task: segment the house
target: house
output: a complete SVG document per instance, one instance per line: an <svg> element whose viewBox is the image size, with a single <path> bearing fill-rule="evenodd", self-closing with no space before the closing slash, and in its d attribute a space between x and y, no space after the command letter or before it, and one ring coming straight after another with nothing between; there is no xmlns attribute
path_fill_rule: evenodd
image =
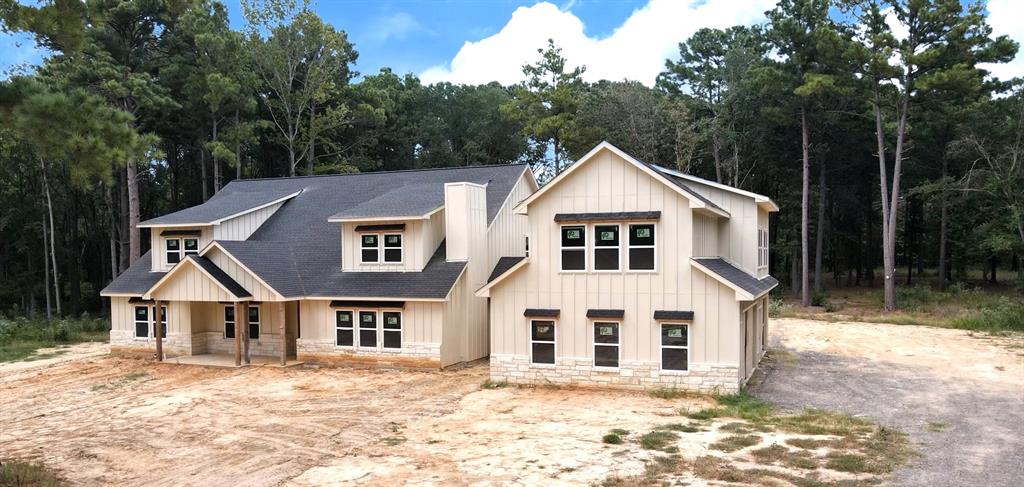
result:
<svg viewBox="0 0 1024 487"><path fill-rule="evenodd" d="M237 364L254 356L326 363L371 364L418 368L440 368L488 356L487 299L474 296L500 257L525 253L525 216L514 214L514 206L538 189L527 165L503 165L270 179L234 180L203 204L139 223L139 228L148 229L152 248L100 293L111 298L111 348L113 352L155 354L160 358L210 354L234 354Z"/></svg>
<svg viewBox="0 0 1024 487"><path fill-rule="evenodd" d="M768 273L768 214L779 210L769 198L640 161L604 142L540 189L527 165L505 165L232 181L206 203L140 223L150 232L151 250L100 293L112 299L111 351L156 354L158 358L207 354L234 354L237 364L254 355L312 362L434 368L490 357L491 378L499 381L631 387L676 387L734 392L745 382L764 353L767 328L767 293L778 284Z"/></svg>
<svg viewBox="0 0 1024 487"><path fill-rule="evenodd" d="M527 216L528 252L501 257L477 296L490 298L491 379L497 381L631 387L675 387L708 391L736 391L747 380L766 350L768 293L778 282L768 274L768 218L778 207L767 197L705 180L641 161L604 142L564 172L516 205L514 213Z"/></svg>

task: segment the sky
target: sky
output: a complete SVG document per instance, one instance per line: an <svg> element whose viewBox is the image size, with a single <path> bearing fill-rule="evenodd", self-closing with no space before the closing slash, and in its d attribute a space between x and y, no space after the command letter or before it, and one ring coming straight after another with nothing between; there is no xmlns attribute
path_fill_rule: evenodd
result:
<svg viewBox="0 0 1024 487"><path fill-rule="evenodd" d="M548 38L556 40L571 65L587 65L586 80L635 80L651 86L667 58L677 58L679 44L701 27L722 28L738 24L748 25L764 21L764 12L773 7L773 0L505 0L318 0L313 7L327 22L347 32L360 56L355 69L363 74L372 74L387 66L399 74L414 73L426 83L445 81L476 84L496 80L507 85L522 79L521 65L537 60L537 49L544 46ZM1024 0L989 0L989 22L996 35L1007 34L1024 45ZM22 64L38 64L45 54L35 48L29 35L0 34L0 74ZM1024 76L1024 53L1013 64L989 67L1000 78ZM243 22L239 0L226 0L233 28L242 28Z"/></svg>

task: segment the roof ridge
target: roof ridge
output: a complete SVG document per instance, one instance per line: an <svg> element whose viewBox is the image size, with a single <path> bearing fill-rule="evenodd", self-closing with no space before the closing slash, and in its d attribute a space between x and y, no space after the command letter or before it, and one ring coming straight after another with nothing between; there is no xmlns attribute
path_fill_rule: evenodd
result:
<svg viewBox="0 0 1024 487"><path fill-rule="evenodd" d="M386 171L377 171L331 174L304 175L290 176L283 176L260 178L249 178L232 180L228 184L234 183L279 180L288 180L314 178L339 177L352 176L386 174L391 174L413 172L442 171L445 170L468 169L503 167L527 167L530 163L513 163L509 164L494 164L463 166L452 166L446 167L424 168L405 169Z"/></svg>

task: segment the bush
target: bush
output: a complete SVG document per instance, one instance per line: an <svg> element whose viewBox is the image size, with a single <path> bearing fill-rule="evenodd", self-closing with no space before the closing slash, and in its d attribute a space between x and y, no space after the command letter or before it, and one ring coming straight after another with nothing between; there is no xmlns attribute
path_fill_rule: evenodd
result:
<svg viewBox="0 0 1024 487"><path fill-rule="evenodd" d="M1011 331L1024 332L1024 302L1016 302L1004 296L993 306L982 310L978 313L967 317L958 318L953 321L953 325L958 328L977 331L998 332Z"/></svg>
<svg viewBox="0 0 1024 487"><path fill-rule="evenodd" d="M813 292L811 299L811 306L825 307L828 305L827 294L823 290L819 290Z"/></svg>
<svg viewBox="0 0 1024 487"><path fill-rule="evenodd" d="M612 444L617 445L624 443L620 435L614 433L610 433L602 436L602 442L606 444Z"/></svg>
<svg viewBox="0 0 1024 487"><path fill-rule="evenodd" d="M777 317L781 316L782 311L785 305L783 299L780 297L772 295L769 299L768 310L769 308L769 317Z"/></svg>

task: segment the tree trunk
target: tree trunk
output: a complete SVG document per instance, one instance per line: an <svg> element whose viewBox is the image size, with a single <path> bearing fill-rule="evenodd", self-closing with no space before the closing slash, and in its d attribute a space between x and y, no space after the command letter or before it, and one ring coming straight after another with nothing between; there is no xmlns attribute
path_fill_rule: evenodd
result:
<svg viewBox="0 0 1024 487"><path fill-rule="evenodd" d="M203 202L206 202L209 198L209 190L207 184L208 175L207 174L207 166L205 160L205 151L200 143L199 152L200 158L202 197Z"/></svg>
<svg viewBox="0 0 1024 487"><path fill-rule="evenodd" d="M119 253L119 274L127 270L130 264L129 255L129 241L128 237L129 233L128 200L128 194L127 171L120 167L116 171L121 182L119 189L119 206L118 210L119 216L119 233L118 235L120 248Z"/></svg>
<svg viewBox="0 0 1024 487"><path fill-rule="evenodd" d="M876 84L875 97L872 104L876 123L876 132L879 166L881 200L882 204L882 233L884 289L884 305L887 312L895 309L894 255L895 247L895 234L894 229L895 219L892 211L897 202L894 196L898 194L898 175L902 146L902 133L905 122L905 112L901 112L897 138L896 158L897 162L894 169L893 192L894 199L890 202L885 154L884 135L882 122L880 93Z"/></svg>
<svg viewBox="0 0 1024 487"><path fill-rule="evenodd" d="M791 265L790 267L791 289L794 296L800 296L800 276L799 267L800 265L799 252L794 248L791 253L790 260Z"/></svg>
<svg viewBox="0 0 1024 487"><path fill-rule="evenodd" d="M949 280L947 264L947 256L948 252L947 247L948 223L948 198L947 191L943 188L941 196L940 226L939 245L938 270L938 276L940 289L945 290ZM948 161L943 157L942 175L945 185L945 179L947 176L947 171Z"/></svg>
<svg viewBox="0 0 1024 487"><path fill-rule="evenodd" d="M825 228L825 213L826 193L827 189L826 184L826 170L824 158L819 162L819 191L817 215L816 236L814 284L814 291L821 291L822 287L823 247ZM833 269L837 268L833 258Z"/></svg>
<svg viewBox="0 0 1024 487"><path fill-rule="evenodd" d="M235 154L236 162L235 166L236 172L236 179L241 180L243 175L242 166L241 143L241 138L240 135L236 138L235 145ZM239 124L239 110L236 108L234 117L235 129L238 130Z"/></svg>
<svg viewBox="0 0 1024 487"><path fill-rule="evenodd" d="M221 188L221 162L211 151L211 162L213 166L213 194L216 194ZM216 143L218 135L218 124L215 116L212 121L212 141Z"/></svg>
<svg viewBox="0 0 1024 487"><path fill-rule="evenodd" d="M109 213L110 236L109 243L111 281L119 275L120 271L117 264L117 245L116 236L118 227L117 222L117 213L113 205L112 187L106 185L105 190L105 197Z"/></svg>
<svg viewBox="0 0 1024 487"><path fill-rule="evenodd" d="M50 280L50 276L49 259L47 255L49 246L47 232L46 218L44 215L42 228L43 237L43 251L44 273L44 288L46 300L46 312L48 321L52 321L52 310L51 293L49 284Z"/></svg>
<svg viewBox="0 0 1024 487"><path fill-rule="evenodd" d="M311 102L309 115L310 135L307 148L307 157L305 163L305 174L309 175L313 173L315 150L315 134L314 127L316 106L315 102Z"/></svg>
<svg viewBox="0 0 1024 487"><path fill-rule="evenodd" d="M809 137L805 111L802 107L800 111L801 121L802 153L802 193L801 216L801 306L806 307L811 305L809 283L809 238L808 234L809 214L809 179L810 175L809 164Z"/></svg>
<svg viewBox="0 0 1024 487"><path fill-rule="evenodd" d="M130 263L133 263L141 257L141 232L137 225L140 223L140 211L139 188L136 164L132 158L129 158L127 165L128 198L129 252Z"/></svg>
<svg viewBox="0 0 1024 487"><path fill-rule="evenodd" d="M53 275L55 312L58 317L62 315L59 275L55 251L55 243L56 237L53 214L53 208L50 188L48 182L46 166L44 161L40 160L42 172L42 177L47 206L48 219L50 236L50 253Z"/></svg>
<svg viewBox="0 0 1024 487"><path fill-rule="evenodd" d="M561 173L562 169L561 167L560 148L560 142L558 137L554 137L553 140L554 158L555 172L555 176Z"/></svg>
<svg viewBox="0 0 1024 487"><path fill-rule="evenodd" d="M721 144L719 139L717 135L712 135L712 152L714 164L716 175L716 182L723 183L721 158L720 154L721 150Z"/></svg>
<svg viewBox="0 0 1024 487"><path fill-rule="evenodd" d="M991 274L990 277L990 283L995 284L997 283L997 277L998 257L993 255L990 259Z"/></svg>
<svg viewBox="0 0 1024 487"><path fill-rule="evenodd" d="M295 152L294 148L290 142L288 150L289 152L289 171L288 175L293 178L296 174L296 159Z"/></svg>

